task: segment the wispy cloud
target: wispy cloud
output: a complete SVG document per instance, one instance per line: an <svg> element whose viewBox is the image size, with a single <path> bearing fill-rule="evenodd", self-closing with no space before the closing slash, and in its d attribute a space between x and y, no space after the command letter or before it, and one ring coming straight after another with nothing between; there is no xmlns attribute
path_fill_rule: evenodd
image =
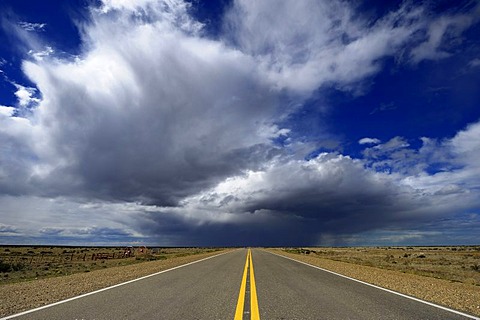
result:
<svg viewBox="0 0 480 320"><path fill-rule="evenodd" d="M377 113L386 111L393 110L397 109L397 107L393 102L389 102L391 103L382 104L378 107L374 108L370 113L370 115L376 114Z"/></svg>
<svg viewBox="0 0 480 320"><path fill-rule="evenodd" d="M411 51L412 62L417 63L425 59L434 60L442 59L450 56L454 53L450 50L454 49L461 39L460 34L471 26L479 21L480 13L480 3L473 3L474 7L469 9L468 13L462 12L438 17L432 20L427 27L425 37L426 41L421 42L421 43Z"/></svg>
<svg viewBox="0 0 480 320"><path fill-rule="evenodd" d="M54 53L54 51L51 46L47 46L44 50L40 51L37 51L31 50L27 53L30 55L37 61L42 61L44 58L49 56Z"/></svg>
<svg viewBox="0 0 480 320"><path fill-rule="evenodd" d="M358 141L358 142L360 145L369 144L379 144L381 141L379 139L375 138L371 138L365 137L367 138L363 138Z"/></svg>
<svg viewBox="0 0 480 320"><path fill-rule="evenodd" d="M36 31L34 32L44 31L47 24L45 23L34 23L22 21L17 24L21 27L21 28L27 31Z"/></svg>
<svg viewBox="0 0 480 320"><path fill-rule="evenodd" d="M322 86L334 84L344 89L354 91L358 89L358 82L378 72L382 66L379 61L382 57L402 55L414 63L427 59L433 60L446 57L450 54L441 50L446 42L460 39L461 33L477 21L479 5L467 13L437 17L429 15L426 8L406 1L395 11L390 12L373 23L365 18L356 14L355 8L339 1L320 1L315 3L300 1L293 3L286 1L263 1L259 3L246 0L235 1L227 15L226 28L232 31L231 41L243 51L255 57L270 80L278 87L307 92Z"/></svg>
<svg viewBox="0 0 480 320"><path fill-rule="evenodd" d="M468 65L473 68L478 67L480 66L480 59L478 58L474 58L476 59L471 60Z"/></svg>

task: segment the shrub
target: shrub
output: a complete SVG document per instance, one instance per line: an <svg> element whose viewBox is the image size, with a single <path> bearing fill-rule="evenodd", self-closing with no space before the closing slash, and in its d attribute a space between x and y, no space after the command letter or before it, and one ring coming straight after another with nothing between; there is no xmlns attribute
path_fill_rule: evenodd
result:
<svg viewBox="0 0 480 320"><path fill-rule="evenodd" d="M9 272L11 268L10 269L10 264L6 263L5 263L2 261L0 261L0 272Z"/></svg>
<svg viewBox="0 0 480 320"><path fill-rule="evenodd" d="M19 263L9 263L1 261L0 262L0 272L4 272L19 271L24 269L25 267L23 264Z"/></svg>

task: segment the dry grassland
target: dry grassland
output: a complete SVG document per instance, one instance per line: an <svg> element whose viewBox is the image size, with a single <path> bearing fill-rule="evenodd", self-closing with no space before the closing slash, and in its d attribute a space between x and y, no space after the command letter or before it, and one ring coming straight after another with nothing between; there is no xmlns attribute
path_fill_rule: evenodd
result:
<svg viewBox="0 0 480 320"><path fill-rule="evenodd" d="M115 247L50 247L0 246L0 285L18 282L80 273L120 266L124 266L149 261L164 260L172 258L216 251L220 249L200 248L155 248L137 247L133 248Z"/></svg>
<svg viewBox="0 0 480 320"><path fill-rule="evenodd" d="M454 246L450 247L379 247L347 248L296 248L286 249L287 252L314 255L327 259L392 270L419 275L480 286L480 246Z"/></svg>

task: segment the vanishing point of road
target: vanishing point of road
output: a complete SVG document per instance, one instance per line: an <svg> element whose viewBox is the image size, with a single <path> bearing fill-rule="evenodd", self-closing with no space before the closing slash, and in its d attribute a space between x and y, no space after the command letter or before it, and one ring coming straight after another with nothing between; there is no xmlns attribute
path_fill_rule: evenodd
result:
<svg viewBox="0 0 480 320"><path fill-rule="evenodd" d="M217 319L221 320L262 319L367 319L477 319L463 314L447 310L367 285L258 249L239 249L121 285L35 310L3 319L70 319L74 320L127 319Z"/></svg>

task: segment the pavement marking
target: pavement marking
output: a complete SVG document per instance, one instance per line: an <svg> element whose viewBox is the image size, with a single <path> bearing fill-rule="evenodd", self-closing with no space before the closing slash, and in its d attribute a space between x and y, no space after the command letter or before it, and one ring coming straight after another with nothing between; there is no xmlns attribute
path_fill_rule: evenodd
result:
<svg viewBox="0 0 480 320"><path fill-rule="evenodd" d="M241 320L243 319L243 315L245 298L246 287L247 273L249 261L250 252L250 248L247 253L247 256L245 264L244 271L241 283L240 290L237 303L235 315L234 320Z"/></svg>
<svg viewBox="0 0 480 320"><path fill-rule="evenodd" d="M135 279L118 284L91 292L77 296L63 300L50 304L36 308L12 315L6 317L0 318L0 320L5 320L15 318L21 316L44 309L75 300L98 293L118 287L128 284L151 277L167 272L175 270L184 267L207 260L216 257L229 253L233 252L235 251L228 251L212 256L208 257L188 263L181 265L165 270L145 276Z"/></svg>
<svg viewBox="0 0 480 320"><path fill-rule="evenodd" d="M258 304L254 273L253 263L251 249L248 249L246 259L243 276L242 279L234 320L243 320L246 290L247 277L249 273L250 283L250 320L260 320Z"/></svg>
<svg viewBox="0 0 480 320"><path fill-rule="evenodd" d="M263 250L264 251L274 255L300 263L332 274L369 286L394 294L425 304L447 311L469 318L469 319L480 320L480 318L471 315L439 305L426 301L404 294L388 289L369 283L353 278L331 271L311 264L301 261L288 257L275 253L269 251Z"/></svg>
<svg viewBox="0 0 480 320"><path fill-rule="evenodd" d="M250 295L251 301L250 305L251 311L251 315L250 319L253 320L260 320L258 303L257 296L255 280L253 263L251 251L249 250L250 256L249 254L250 268L250 289L251 293Z"/></svg>

